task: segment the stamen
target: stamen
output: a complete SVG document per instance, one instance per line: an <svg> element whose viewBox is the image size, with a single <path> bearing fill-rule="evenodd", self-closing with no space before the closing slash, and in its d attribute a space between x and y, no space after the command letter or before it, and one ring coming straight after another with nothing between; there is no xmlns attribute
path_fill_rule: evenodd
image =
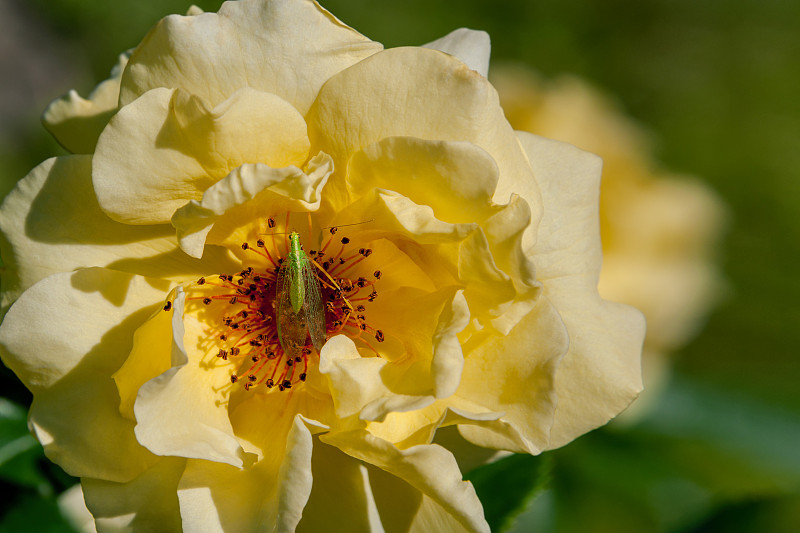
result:
<svg viewBox="0 0 800 533"><path fill-rule="evenodd" d="M252 253L253 263L235 274L222 274L212 277L202 277L184 287L187 292L187 301L200 303L217 321L208 332L208 342L214 347L216 360L229 362L235 369L231 374L227 390L240 385L243 391L291 391L307 380L311 357L319 357L308 336L300 350L291 357L285 353L278 337L276 315L276 283L278 273L287 256L277 244L275 236L281 233L271 232L268 242L266 234L256 240L254 246L247 241L240 244L243 251ZM320 251L309 251L306 256L313 265L324 305L326 336L345 333L379 357L380 353L362 335L366 333L380 343L384 341L384 333L368 325L365 303L372 302L377 295L373 285L381 278L381 270L374 270L370 278L358 265L373 253L370 248L361 248L355 253L345 256L345 248L353 241L345 235L337 239L342 246L335 256L322 260L339 228L331 227ZM273 230L276 226L275 218L268 217L265 226ZM163 310L169 311L173 304L167 300ZM287 212L285 222L289 228L290 216ZM286 232L285 249L290 249ZM309 232L312 223L309 215Z"/></svg>

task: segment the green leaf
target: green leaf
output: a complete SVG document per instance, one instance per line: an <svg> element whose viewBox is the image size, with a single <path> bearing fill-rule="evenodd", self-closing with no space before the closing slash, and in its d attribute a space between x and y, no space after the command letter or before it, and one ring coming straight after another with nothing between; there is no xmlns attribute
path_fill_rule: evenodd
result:
<svg viewBox="0 0 800 533"><path fill-rule="evenodd" d="M29 432L27 425L27 413L24 408L4 398L0 398L0 479L18 485L34 488L42 494L52 494L52 489L48 480L43 474L38 465L44 458L42 447Z"/></svg>
<svg viewBox="0 0 800 533"><path fill-rule="evenodd" d="M14 505L0 520L0 533L14 533L26 531L35 531L39 533L70 533L76 531L63 517L54 497L40 497L32 493L26 493L18 497Z"/></svg>
<svg viewBox="0 0 800 533"><path fill-rule="evenodd" d="M513 455L475 469L468 473L466 478L472 482L483 505L486 519L493 531L504 531L519 512L545 488L548 482L551 462L547 456Z"/></svg>

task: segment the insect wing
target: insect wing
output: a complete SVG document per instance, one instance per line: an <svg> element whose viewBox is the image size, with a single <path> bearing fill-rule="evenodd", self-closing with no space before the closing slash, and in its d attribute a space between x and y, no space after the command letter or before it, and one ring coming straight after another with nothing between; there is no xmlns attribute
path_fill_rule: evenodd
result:
<svg viewBox="0 0 800 533"><path fill-rule="evenodd" d="M305 345L308 333L305 317L305 304L296 314L292 307L290 294L293 281L298 272L287 265L283 265L278 272L276 292L276 317L279 341L284 351L289 358L293 358L299 355Z"/></svg>
<svg viewBox="0 0 800 533"><path fill-rule="evenodd" d="M305 312L306 323L313 345L318 352L326 340L325 314L321 296L320 286L313 266L310 261L305 260L300 270L304 287L304 301L303 308Z"/></svg>

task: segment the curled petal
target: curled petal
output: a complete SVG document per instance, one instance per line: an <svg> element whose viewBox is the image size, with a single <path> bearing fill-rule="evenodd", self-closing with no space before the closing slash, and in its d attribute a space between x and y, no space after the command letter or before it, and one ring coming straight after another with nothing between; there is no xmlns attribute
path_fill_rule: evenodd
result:
<svg viewBox="0 0 800 533"><path fill-rule="evenodd" d="M168 223L173 213L188 201L200 199L203 192L235 168L245 163L263 163L275 168L304 164L309 146L304 119L288 102L274 95L247 88L241 89L212 109L203 100L180 89L173 90L161 88L150 91L120 110L111 120L99 139L92 165L94 187L102 209L114 219L130 224L153 224Z"/></svg>
<svg viewBox="0 0 800 533"><path fill-rule="evenodd" d="M645 327L641 313L630 307L602 300L597 292L601 256L598 215L598 199L601 161L597 157L566 144L519 132L520 138L528 153L541 187L542 195L550 209L545 212L540 228L540 237L532 251L536 259L538 277L543 283L544 293L557 309L569 333L570 346L556 373L555 382L558 404L549 447L557 447L606 422L624 409L641 391L641 352Z"/></svg>
<svg viewBox="0 0 800 533"><path fill-rule="evenodd" d="M215 357L199 347L205 338L203 325L199 323L194 315L185 315L181 318L183 311L181 292L174 304L172 342L159 344L162 353L155 352L152 356L164 360L169 357L171 368L139 387L133 409L137 423L135 430L137 438L143 445L158 455L170 455L221 462L240 467L244 464L245 454L234 435L227 411L227 407L213 391L228 379L231 371L228 365L213 366ZM138 364L134 363L125 369L130 375ZM188 331L184 337L184 327Z"/></svg>
<svg viewBox="0 0 800 533"><path fill-rule="evenodd" d="M42 117L43 124L62 146L74 154L93 154L100 133L118 108L120 80L129 58L130 52L120 54L110 77L97 86L87 99L82 98L76 91L72 90L49 104Z"/></svg>
<svg viewBox="0 0 800 533"><path fill-rule="evenodd" d="M169 311L160 308L143 324L134 333L132 350L122 366L112 376L117 386L120 397L120 413L127 418L134 421L134 405L139 390L147 381L164 373L180 361L183 348L183 318L185 299L185 293L178 287L166 300L172 302Z"/></svg>
<svg viewBox="0 0 800 533"><path fill-rule="evenodd" d="M430 206L439 220L454 223L481 222L496 211L491 201L498 181L498 169L496 163L486 151L473 144L464 142L427 140L410 137L388 137L366 147L354 155L349 162L347 176L347 186L351 197L358 198L374 188L387 189L398 193L418 204Z"/></svg>
<svg viewBox="0 0 800 533"><path fill-rule="evenodd" d="M185 17L175 15L164 18L145 38L133 53L122 80L120 103L124 106L155 87L179 87L199 96L213 105L225 100L241 87L250 87L275 94L290 102L301 114L305 114L323 83L332 75L382 49L382 45L371 41L345 25L313 1L274 0L269 2L254 0L224 2L217 13L206 13Z"/></svg>
<svg viewBox="0 0 800 533"><path fill-rule="evenodd" d="M553 378L560 360L567 350L569 340L564 324L555 309L546 298L539 298L535 306L506 336L477 334L467 342L464 372L456 396L463 401L470 402L496 412L505 413L498 424L486 425L460 425L460 432L471 442L483 446L536 453L546 448L549 440L549 433L557 403Z"/></svg>
<svg viewBox="0 0 800 533"><path fill-rule="evenodd" d="M212 532L219 531L256 531L265 529L276 532L293 532L297 526L312 489L312 456L313 440L308 425L315 425L298 414L294 420L288 433L284 433L285 440L275 447L272 453L250 467L239 469L226 464L197 460L189 460L178 489L184 531Z"/></svg>
<svg viewBox="0 0 800 533"><path fill-rule="evenodd" d="M465 533L472 530L461 524L457 519L434 500L410 485L403 480L375 467L368 466L369 480L379 516L382 522L386 533L425 533L433 531L437 531L452 533Z"/></svg>
<svg viewBox="0 0 800 533"><path fill-rule="evenodd" d="M86 505L93 515L98 532L145 531L177 531L181 529L181 520L176 491L187 461L181 458L161 458L158 462L134 479L126 483L120 483L84 477L81 482Z"/></svg>
<svg viewBox="0 0 800 533"><path fill-rule="evenodd" d="M472 485L468 482L463 481L454 458L448 451L437 445L420 445L401 450L390 443L371 435L365 430L351 430L320 435L321 440L337 447L349 455L366 462L400 478L411 486L425 494L455 518L469 532L488 532L489 528L483 516L483 509Z"/></svg>
<svg viewBox="0 0 800 533"><path fill-rule="evenodd" d="M459 28L440 38L422 46L441 51L457 57L472 69L484 76L488 76L491 48L489 34L483 31L472 30L467 28Z"/></svg>
<svg viewBox="0 0 800 533"><path fill-rule="evenodd" d="M333 447L323 443L315 438L312 459L312 473L314 482L311 494L297 529L298 533L312 533L329 530L333 524L341 524L348 532L359 533L377 533L384 532L373 497L367 467Z"/></svg>
<svg viewBox="0 0 800 533"><path fill-rule="evenodd" d="M493 197L498 203L505 203L517 186L524 186L528 192L527 199L537 221L541 210L532 173L526 158L504 116L494 89L484 77L470 69L457 59L437 51L420 48L395 48L378 53L335 75L323 86L316 101L306 117L313 149L321 150L333 156L339 180L345 179L342 172L351 155L383 138L395 136L408 136L422 139L469 142L481 148L493 158L499 170L499 181ZM343 186L338 196L330 199L331 205L340 207L347 201Z"/></svg>
<svg viewBox="0 0 800 533"><path fill-rule="evenodd" d="M263 164L246 164L239 167L204 192L201 201L192 200L176 211L172 218L182 248L187 254L198 258L202 257L208 234L223 215L229 214L227 224L223 221L217 232L216 242L220 241L219 235L225 233L231 234L232 230L225 231L222 226L243 227L246 221L257 227L265 212L300 211L312 211L319 208L321 191L333 169L332 162L327 154L319 154L308 163L305 173L297 167L273 168ZM248 239L253 235L242 235L236 241L235 246Z"/></svg>

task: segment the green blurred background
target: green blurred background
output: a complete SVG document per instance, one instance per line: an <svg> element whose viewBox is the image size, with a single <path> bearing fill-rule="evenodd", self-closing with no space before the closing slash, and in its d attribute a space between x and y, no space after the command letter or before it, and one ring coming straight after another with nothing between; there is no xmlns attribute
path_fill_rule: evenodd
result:
<svg viewBox="0 0 800 533"><path fill-rule="evenodd" d="M800 3L776 0L504 0L408 0L402 1L326 0L323 5L352 27L387 46L425 43L463 26L489 31L494 59L521 61L546 75L577 74L615 97L623 109L653 132L658 158L666 169L702 177L728 204L731 216L720 258L729 289L700 335L674 357L675 374L659 404L644 418L631 425L614 424L540 457L512 457L471 473L494 531L800 532L800 268ZM184 13L189 4L181 0L0 0L0 196L44 158L63 153L37 120L46 103L73 87L83 96L106 77L119 52L134 46L157 19L169 13ZM25 413L31 396L4 367L0 403L0 489L13 496L0 500L0 531L69 531L56 506L56 496L76 481L48 462L26 428ZM217 10L220 1L198 1L203 10Z"/></svg>

